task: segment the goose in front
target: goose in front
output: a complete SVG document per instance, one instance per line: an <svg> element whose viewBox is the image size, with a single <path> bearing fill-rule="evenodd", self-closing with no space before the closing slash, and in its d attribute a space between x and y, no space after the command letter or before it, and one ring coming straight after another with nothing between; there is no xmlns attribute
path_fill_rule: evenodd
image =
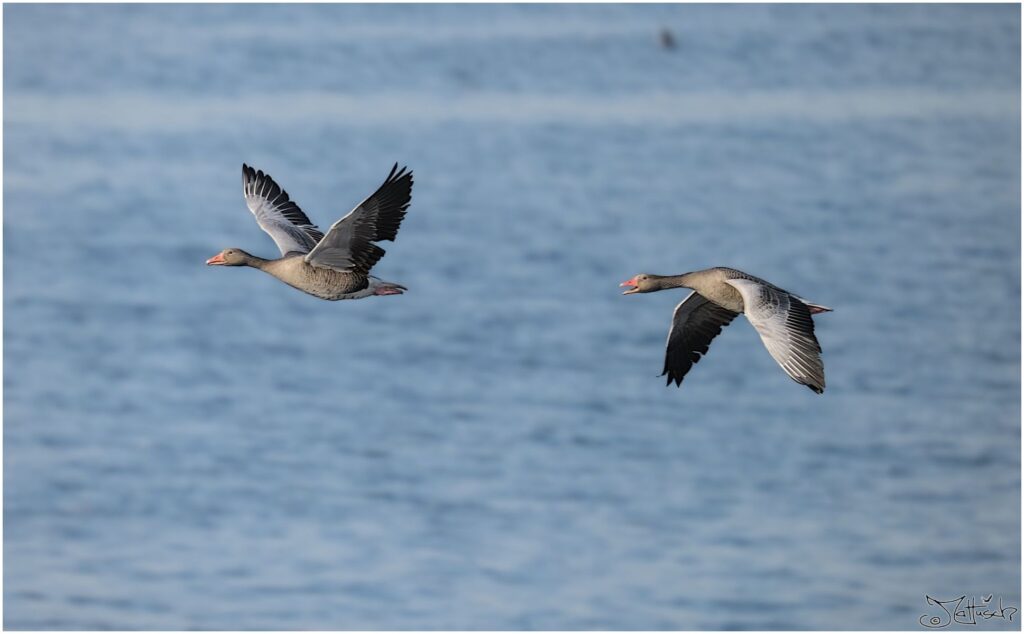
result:
<svg viewBox="0 0 1024 634"><path fill-rule="evenodd" d="M757 331L772 357L793 380L820 394L826 387L820 346L815 336L811 315L832 310L827 307L811 303L763 280L735 269L717 267L675 276L640 274L619 285L630 288L622 294L646 293L674 288L689 288L693 291L676 307L668 338L663 376L668 375L667 386L674 381L678 387L690 369L707 351L712 340L739 314L744 314Z"/></svg>
<svg viewBox="0 0 1024 634"><path fill-rule="evenodd" d="M407 289L399 284L384 281L370 274L370 270L386 252L376 242L386 240L393 241L410 203L413 180L412 173L394 166L384 183L370 196L330 227L326 234L320 231L269 175L243 164L242 168L244 197L259 226L274 240L282 255L276 259L263 259L236 248L226 249L206 261L206 265L247 266L261 270L291 286L316 297L327 300L358 299L372 296L401 294Z"/></svg>

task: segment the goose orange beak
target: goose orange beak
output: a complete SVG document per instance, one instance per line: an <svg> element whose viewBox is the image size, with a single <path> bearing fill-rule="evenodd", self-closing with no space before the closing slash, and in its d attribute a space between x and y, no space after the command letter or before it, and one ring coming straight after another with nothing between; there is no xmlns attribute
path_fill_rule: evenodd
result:
<svg viewBox="0 0 1024 634"><path fill-rule="evenodd" d="M624 291L623 294L631 294L637 292L638 288L637 287L636 277L635 277L623 282L618 286L623 287L627 287L631 290Z"/></svg>
<svg viewBox="0 0 1024 634"><path fill-rule="evenodd" d="M206 262L207 265L223 265L226 263L224 257L222 253L218 253L218 254L208 259Z"/></svg>

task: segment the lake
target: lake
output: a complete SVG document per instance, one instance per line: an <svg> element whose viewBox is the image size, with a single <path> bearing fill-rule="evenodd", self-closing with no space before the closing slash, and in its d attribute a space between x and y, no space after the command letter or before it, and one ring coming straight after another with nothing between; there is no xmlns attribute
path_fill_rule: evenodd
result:
<svg viewBox="0 0 1024 634"><path fill-rule="evenodd" d="M1020 609L1021 295L1020 8L1013 5L233 5L9 5L4 8L4 627L10 629L921 629L919 619L944 613L925 598L986 597ZM322 229L374 190L396 161L415 171L409 216L373 273L409 287L406 295L337 303L316 300L253 270L204 267L204 260L231 245L270 258L278 253L244 206L239 175L243 161L270 173ZM829 386L821 397L787 379L743 317L724 330L678 390L659 378L671 314L683 291L623 297L617 284L640 272L673 274L714 266L735 266L836 310L815 318ZM985 628L1020 629L1018 616L984 621ZM674 34L674 49L658 43L663 28Z"/></svg>

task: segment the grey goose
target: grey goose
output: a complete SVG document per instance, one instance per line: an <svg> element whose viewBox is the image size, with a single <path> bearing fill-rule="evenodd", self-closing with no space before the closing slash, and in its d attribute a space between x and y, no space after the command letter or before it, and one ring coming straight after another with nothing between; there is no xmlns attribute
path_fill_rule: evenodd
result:
<svg viewBox="0 0 1024 634"><path fill-rule="evenodd" d="M663 376L667 376L667 386L674 381L678 387L691 368L707 351L712 340L739 314L744 314L759 334L767 350L789 377L819 394L825 390L824 368L821 358L821 348L814 334L814 325L811 315L832 310L827 307L809 302L761 279L735 269L718 267L674 276L640 274L622 283L620 287L630 287L623 294L645 293L675 288L688 288L693 290L675 309L667 343Z"/></svg>
<svg viewBox="0 0 1024 634"><path fill-rule="evenodd" d="M246 266L258 269L301 291L325 300L359 299L372 296L402 294L407 288L370 275L370 270L386 252L376 242L386 240L393 241L410 203L414 175L403 167L400 171L396 163L386 180L376 191L330 227L326 234L320 231L288 195L268 174L243 164L242 169L244 199L260 227L273 239L281 253L281 258L264 259L237 248L227 248L206 261L207 265Z"/></svg>

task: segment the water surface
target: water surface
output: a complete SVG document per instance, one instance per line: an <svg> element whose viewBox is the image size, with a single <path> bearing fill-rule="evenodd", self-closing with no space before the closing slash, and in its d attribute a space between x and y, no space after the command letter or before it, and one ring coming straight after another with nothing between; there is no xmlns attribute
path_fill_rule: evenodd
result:
<svg viewBox="0 0 1024 634"><path fill-rule="evenodd" d="M699 629L734 628L919 629L926 596L995 595L1020 608L1020 21L1016 6L894 6L12 5L4 8L4 627L11 629ZM243 207L240 163L268 170L323 228L376 188L396 160L416 171L412 210L375 273L410 287L407 295L356 302L324 303L250 270L206 268L203 260L230 245L270 257L276 250ZM682 292L622 297L616 284L639 272L676 273L716 265L740 267L836 310L817 319L829 385L820 398L787 379L742 318L726 329L679 390L658 378L670 315ZM659 29L672 28L679 47L659 48Z"/></svg>

